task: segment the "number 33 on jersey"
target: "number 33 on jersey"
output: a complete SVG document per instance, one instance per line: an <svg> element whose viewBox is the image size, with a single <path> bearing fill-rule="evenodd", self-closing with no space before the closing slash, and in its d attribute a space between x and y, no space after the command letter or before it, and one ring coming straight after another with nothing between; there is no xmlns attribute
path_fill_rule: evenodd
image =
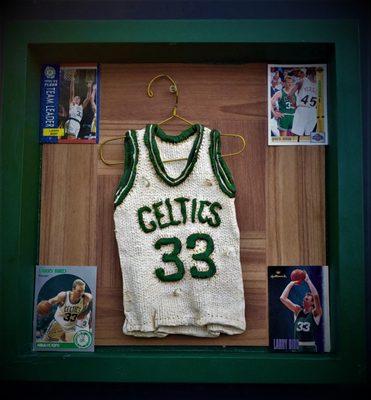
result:
<svg viewBox="0 0 371 400"><path fill-rule="evenodd" d="M243 333L245 329L245 304L239 252L239 232L234 205L235 187L232 176L221 155L220 144L220 132L196 124L176 136L166 134L158 125L147 125L144 129L128 131L125 137L125 168L115 196L114 222L123 280L123 293L125 320L123 330L124 334L142 337L163 337L169 334L179 334L203 337L217 337L222 333L230 335ZM169 163L164 162L171 159L179 160Z"/></svg>

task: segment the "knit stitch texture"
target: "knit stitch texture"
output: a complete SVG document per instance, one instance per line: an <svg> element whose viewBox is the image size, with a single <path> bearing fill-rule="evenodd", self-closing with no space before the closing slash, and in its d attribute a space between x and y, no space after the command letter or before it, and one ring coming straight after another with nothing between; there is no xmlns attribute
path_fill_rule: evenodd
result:
<svg viewBox="0 0 371 400"><path fill-rule="evenodd" d="M123 329L124 334L140 337L164 337L170 334L178 334L212 338L224 333L229 335L240 334L246 329L245 316L245 302L240 260L240 236L236 218L235 199L222 191L220 185L221 180L216 178L210 155L210 146L212 142L212 130L202 126L192 126L190 136L166 140L155 132L163 131L157 126L149 125L145 128L132 132L130 136L138 145L132 147L137 161L125 164L134 166L130 185L123 191L123 181L117 191L114 215L115 231L123 279L123 298L125 319ZM165 163L160 161L188 156L194 149L194 163L188 160ZM162 176L154 166L155 158L150 148L157 150L160 170L165 169ZM171 184L166 180L178 178L187 169L188 175L179 183ZM125 197L120 197L120 193L125 193Z"/></svg>

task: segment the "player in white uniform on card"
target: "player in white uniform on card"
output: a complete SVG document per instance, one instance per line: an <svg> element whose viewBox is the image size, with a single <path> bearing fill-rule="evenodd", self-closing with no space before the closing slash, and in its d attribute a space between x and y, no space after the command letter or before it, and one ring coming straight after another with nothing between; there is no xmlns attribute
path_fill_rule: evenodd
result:
<svg viewBox="0 0 371 400"><path fill-rule="evenodd" d="M75 70L72 74L70 84L69 114L67 120L65 124L65 131L68 137L77 138L80 131L81 122L83 115L83 111L90 99L91 88L88 86L88 93L86 98L81 105L81 97L75 94Z"/></svg>
<svg viewBox="0 0 371 400"><path fill-rule="evenodd" d="M306 68L306 76L305 76L295 84L291 92L292 96L296 92L297 102L297 107L295 111L291 132L298 136L309 135L314 131L317 121L317 111L316 107L317 103L317 97L318 89L317 91L316 73L315 68Z"/></svg>
<svg viewBox="0 0 371 400"><path fill-rule="evenodd" d="M97 106L95 100L95 98L97 90L97 86L95 83L92 87L92 89L90 97L90 101L92 109L94 113L94 117L91 126L91 136L92 138L95 137L96 133L96 127L97 129L96 123L97 125Z"/></svg>
<svg viewBox="0 0 371 400"><path fill-rule="evenodd" d="M89 313L89 306L92 300L92 295L89 293L85 293L85 284L82 280L78 279L73 282L72 291L67 291L61 292L55 297L48 300L51 305L57 304L58 306L53 319L50 323L46 331L42 340L45 341L56 341L71 342L76 331L76 325L78 318L82 319L85 313Z"/></svg>

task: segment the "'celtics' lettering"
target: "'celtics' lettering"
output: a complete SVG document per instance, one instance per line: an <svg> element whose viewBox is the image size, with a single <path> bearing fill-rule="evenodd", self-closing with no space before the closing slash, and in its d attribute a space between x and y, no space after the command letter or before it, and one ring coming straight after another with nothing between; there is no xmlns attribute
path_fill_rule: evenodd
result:
<svg viewBox="0 0 371 400"><path fill-rule="evenodd" d="M219 212L222 208L221 204L217 202L212 202L205 200L192 199L184 197L179 197L171 200L167 197L165 200L141 207L137 210L138 222L143 232L148 233L154 232L157 229L164 229L170 226L175 226L183 224L200 222L202 224L206 224L212 227L218 227L221 223Z"/></svg>

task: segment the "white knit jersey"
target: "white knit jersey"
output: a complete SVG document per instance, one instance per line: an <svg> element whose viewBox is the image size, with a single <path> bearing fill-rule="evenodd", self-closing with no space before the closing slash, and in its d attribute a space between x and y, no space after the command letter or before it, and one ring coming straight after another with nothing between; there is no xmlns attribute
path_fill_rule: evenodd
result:
<svg viewBox="0 0 371 400"><path fill-rule="evenodd" d="M70 298L70 291L66 291L66 298L64 304L58 306L54 316L54 319L62 326L64 330L70 330L75 328L77 317L82 311L84 309L83 296L82 296L77 303L71 303Z"/></svg>
<svg viewBox="0 0 371 400"><path fill-rule="evenodd" d="M123 295L125 319L123 330L124 334L142 337L163 337L169 334L180 334L204 337L216 337L223 333L231 335L242 333L245 329L245 302L240 260L239 235L234 203L235 189L232 177L220 153L220 132L196 124L177 136L168 135L157 125L147 125L144 129L126 132L125 145L125 170L116 193L114 217L115 229L123 280ZM164 160L186 158L186 160L165 163Z"/></svg>

